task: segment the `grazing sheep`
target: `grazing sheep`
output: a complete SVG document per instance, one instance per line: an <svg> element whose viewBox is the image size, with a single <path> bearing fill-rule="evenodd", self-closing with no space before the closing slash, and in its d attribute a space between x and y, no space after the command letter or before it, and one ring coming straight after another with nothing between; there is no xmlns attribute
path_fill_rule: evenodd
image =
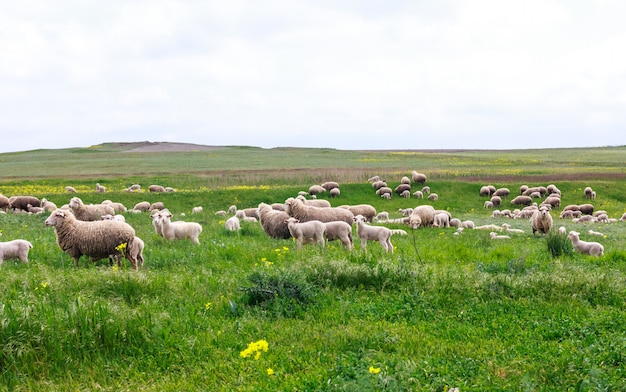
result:
<svg viewBox="0 0 626 392"><path fill-rule="evenodd" d="M135 260L138 267L142 267L144 263L143 251L145 246L144 241L140 238L135 236L131 242L127 245L126 254L126 258L133 264L131 260ZM118 261L118 265L120 264Z"/></svg>
<svg viewBox="0 0 626 392"><path fill-rule="evenodd" d="M327 200L319 199L307 199L303 196L297 196L296 199L300 200L306 205L318 207L331 207L331 203ZM284 202L283 205L284 207Z"/></svg>
<svg viewBox="0 0 626 392"><path fill-rule="evenodd" d="M475 226L474 229L481 230L500 231L502 231L502 228L503 227L492 224L486 224L488 225Z"/></svg>
<svg viewBox="0 0 626 392"><path fill-rule="evenodd" d="M154 185L150 185L148 189L150 193L151 192L166 192L165 187L164 187L160 185L156 185L152 184Z"/></svg>
<svg viewBox="0 0 626 392"><path fill-rule="evenodd" d="M511 200L511 204L516 205L521 205L528 206L532 204L532 198L529 196L524 195L520 195L518 196L517 196Z"/></svg>
<svg viewBox="0 0 626 392"><path fill-rule="evenodd" d="M346 222L340 221L333 221L331 222L325 222L324 224L326 228L325 235L327 241L340 240L345 247L350 251L353 247L352 226Z"/></svg>
<svg viewBox="0 0 626 392"><path fill-rule="evenodd" d="M401 235L407 235L406 231L399 229L393 230L383 226L371 226L367 224L365 217L358 215L353 218L357 228L357 236L360 238L362 250L366 250L366 244L368 240L379 241L384 250L387 252L389 251L393 253L394 249L390 239L392 235L398 234Z"/></svg>
<svg viewBox="0 0 626 392"><path fill-rule="evenodd" d="M491 196L491 191L489 186L481 186L480 190L479 191L479 195L483 197L487 197Z"/></svg>
<svg viewBox="0 0 626 392"><path fill-rule="evenodd" d="M337 182L329 181L328 181L321 184L321 187L328 191L333 190L331 189L339 188L339 184Z"/></svg>
<svg viewBox="0 0 626 392"><path fill-rule="evenodd" d="M465 229L474 229L475 227L475 223L472 221L470 220L466 220L461 222L461 227Z"/></svg>
<svg viewBox="0 0 626 392"><path fill-rule="evenodd" d="M168 211L160 214L160 221L163 237L170 241L176 239L180 240L184 239L188 239L195 244L200 244L200 243L198 238L202 231L202 227L199 223L195 222L176 221L172 222L171 220L172 214Z"/></svg>
<svg viewBox="0 0 626 392"><path fill-rule="evenodd" d="M105 204L109 205L113 208L116 213L119 213L127 211L127 208L121 203L117 202L113 202L110 200L105 200L100 204Z"/></svg>
<svg viewBox="0 0 626 392"><path fill-rule="evenodd" d="M65 189L66 192L69 193L76 193L76 189L74 187L70 186L66 186Z"/></svg>
<svg viewBox="0 0 626 392"><path fill-rule="evenodd" d="M528 185L521 185L519 191L520 191L519 194L522 195L523 195L524 192L529 189Z"/></svg>
<svg viewBox="0 0 626 392"><path fill-rule="evenodd" d="M349 210L354 216L358 215L362 215L366 218L368 222L372 222L376 214L376 208L369 204L359 204L357 205L345 205L337 207L339 208L344 208Z"/></svg>
<svg viewBox="0 0 626 392"><path fill-rule="evenodd" d="M106 188L98 183L96 183L95 189L96 187L96 192L100 193L104 193L106 192Z"/></svg>
<svg viewBox="0 0 626 392"><path fill-rule="evenodd" d="M584 188L584 194L585 198L590 199L591 199L593 195L593 191L591 187L588 186Z"/></svg>
<svg viewBox="0 0 626 392"><path fill-rule="evenodd" d="M151 204L148 210L148 211L161 210L165 209L164 203L160 201L159 201Z"/></svg>
<svg viewBox="0 0 626 392"><path fill-rule="evenodd" d="M331 188L329 192L329 196L332 198L338 197L340 195L340 191L339 188Z"/></svg>
<svg viewBox="0 0 626 392"><path fill-rule="evenodd" d="M401 184L406 184L410 185L411 183L411 179L407 176L403 176L400 181Z"/></svg>
<svg viewBox="0 0 626 392"><path fill-rule="evenodd" d="M432 194L429 194L428 199L429 200L433 201L437 201L439 197L438 194L434 193L430 193Z"/></svg>
<svg viewBox="0 0 626 392"><path fill-rule="evenodd" d="M492 196L490 200L494 208L495 207L500 207L501 203L501 197L500 197L496 195Z"/></svg>
<svg viewBox="0 0 626 392"><path fill-rule="evenodd" d="M421 199L423 198L423 192L418 190L413 193L413 197Z"/></svg>
<svg viewBox="0 0 626 392"><path fill-rule="evenodd" d="M371 186L375 189L377 190L383 187L387 187L387 183L384 181L379 180L374 182L373 182Z"/></svg>
<svg viewBox="0 0 626 392"><path fill-rule="evenodd" d="M9 198L1 194L0 195L0 210L6 212L10 205Z"/></svg>
<svg viewBox="0 0 626 392"><path fill-rule="evenodd" d="M393 190L398 194L400 194L405 191L409 191L410 193L411 188L410 184L400 184Z"/></svg>
<svg viewBox="0 0 626 392"><path fill-rule="evenodd" d="M150 203L146 201L144 201L137 203L132 210L136 211L145 212L149 210L151 206L151 204Z"/></svg>
<svg viewBox="0 0 626 392"><path fill-rule="evenodd" d="M119 214L114 215L108 214L106 214L101 216L101 220L114 220L122 222L124 222L126 221L124 216Z"/></svg>
<svg viewBox="0 0 626 392"><path fill-rule="evenodd" d="M542 206L534 213L531 219L532 232L533 236L537 231L541 234L547 234L551 229L553 224L553 220L550 211L546 206Z"/></svg>
<svg viewBox="0 0 626 392"><path fill-rule="evenodd" d="M456 218L452 218L449 223L450 227L454 227L456 228L461 227L461 223L462 223L460 219Z"/></svg>
<svg viewBox="0 0 626 392"><path fill-rule="evenodd" d="M323 222L316 220L310 220L305 222L301 222L296 218L290 217L283 222L288 225L287 226L292 237L296 239L297 243L297 249L301 249L302 245L311 242L315 242L319 244L323 247L325 246L325 237L326 227Z"/></svg>
<svg viewBox="0 0 626 392"><path fill-rule="evenodd" d="M600 232L596 231L590 229L589 231L588 229L588 234L602 237L604 238L605 236L605 234Z"/></svg>
<svg viewBox="0 0 626 392"><path fill-rule="evenodd" d="M201 206L195 206L197 207L193 207L191 211L192 214L197 214L202 213L203 209L203 207Z"/></svg>
<svg viewBox="0 0 626 392"><path fill-rule="evenodd" d="M494 196L498 196L502 198L508 198L508 197L510 194L510 190L507 188L498 188L493 194Z"/></svg>
<svg viewBox="0 0 626 392"><path fill-rule="evenodd" d="M283 223L290 217L286 212L273 209L270 205L261 202L258 207L259 217L259 221L265 233L272 238L281 239L287 239L292 238L286 223Z"/></svg>
<svg viewBox="0 0 626 392"><path fill-rule="evenodd" d="M165 192L169 193L173 193L177 191L173 188L168 186L169 187L165 187Z"/></svg>
<svg viewBox="0 0 626 392"><path fill-rule="evenodd" d="M412 180L414 183L418 183L423 185L427 180L427 176L424 174L420 173L416 171L413 171L412 174Z"/></svg>
<svg viewBox="0 0 626 392"><path fill-rule="evenodd" d="M236 216L232 216L225 221L225 226L226 230L231 231L236 231L240 230L240 222L238 217Z"/></svg>
<svg viewBox="0 0 626 392"><path fill-rule="evenodd" d="M390 200L391 198L391 193L385 193L380 195L382 199Z"/></svg>
<svg viewBox="0 0 626 392"><path fill-rule="evenodd" d="M13 241L4 242L0 242L0 265L2 265L5 259L18 259L24 263L29 263L28 256L29 251L33 246L29 241L21 239L11 240Z"/></svg>
<svg viewBox="0 0 626 392"><path fill-rule="evenodd" d="M448 214L444 213L436 213L433 223L432 227L439 227L443 228L450 227L450 217Z"/></svg>
<svg viewBox="0 0 626 392"><path fill-rule="evenodd" d="M589 255L598 257L603 255L604 251L604 246L597 242L589 242L581 240L579 238L580 233L574 231L570 231L568 235L568 239L570 239L575 250L581 253Z"/></svg>
<svg viewBox="0 0 626 392"><path fill-rule="evenodd" d="M352 223L354 215L350 210L343 208L337 208L327 207L323 208L306 205L300 200L292 198L288 198L285 203L287 207L286 211L289 216L297 218L301 222L305 222L311 220L318 220L322 222L337 221L343 221L350 224Z"/></svg>
<svg viewBox="0 0 626 392"><path fill-rule="evenodd" d="M108 214L115 215L115 210L109 205L101 204L87 205L83 204L82 200L77 197L73 197L70 201L69 206L73 213L76 219L83 221L96 221L101 220L101 217Z"/></svg>
<svg viewBox="0 0 626 392"><path fill-rule="evenodd" d="M420 190L424 193L422 194L430 194L431 192L431 190L429 186L425 186Z"/></svg>
<svg viewBox="0 0 626 392"><path fill-rule="evenodd" d="M596 222L603 223L609 223L609 219L607 214L605 213L600 213L602 214L598 214L595 218L596 218Z"/></svg>
<svg viewBox="0 0 626 392"><path fill-rule="evenodd" d="M112 255L117 257L121 254L120 245L129 243L135 236L135 231L128 223L111 220L85 221L78 220L69 210L57 209L45 220L45 225L54 227L58 245L62 251L73 257L75 266L77 266L81 256L86 255L93 261L108 258ZM128 258L136 270L136 260Z"/></svg>
<svg viewBox="0 0 626 392"><path fill-rule="evenodd" d="M557 196L549 196L543 201L542 205L550 205L552 209L553 208L560 208L561 198Z"/></svg>
<svg viewBox="0 0 626 392"><path fill-rule="evenodd" d="M140 192L141 190L141 186L138 184L134 184L129 187L124 189L125 192Z"/></svg>
<svg viewBox="0 0 626 392"><path fill-rule="evenodd" d="M504 232L515 233L519 234L524 233L524 230L520 229L511 228L510 224L504 223L502 224L502 228Z"/></svg>
<svg viewBox="0 0 626 392"><path fill-rule="evenodd" d="M490 232L490 238L494 240L502 240L511 239L511 237L507 235L498 235L498 234L494 232Z"/></svg>
<svg viewBox="0 0 626 392"><path fill-rule="evenodd" d="M13 196L9 198L9 208L15 211L21 210L27 212L29 204L35 207L41 207L41 201L37 197L31 196Z"/></svg>
<svg viewBox="0 0 626 392"><path fill-rule="evenodd" d="M310 196L321 194L325 192L326 190L326 189L319 185L313 185L309 188L308 192Z"/></svg>
<svg viewBox="0 0 626 392"><path fill-rule="evenodd" d="M594 211L594 206L591 204L581 204L580 206L579 204L579 209L582 213L584 215L592 215Z"/></svg>
<svg viewBox="0 0 626 392"><path fill-rule="evenodd" d="M411 196L411 194L409 190L407 190L403 191L400 195L400 197L406 198L410 198Z"/></svg>
<svg viewBox="0 0 626 392"><path fill-rule="evenodd" d="M383 212L380 212L375 216L373 220L375 221L388 220L389 218L389 213L385 211L381 211Z"/></svg>
<svg viewBox="0 0 626 392"><path fill-rule="evenodd" d="M367 181L371 183L373 183L377 181L380 181L380 178L377 174L376 176L370 177Z"/></svg>
<svg viewBox="0 0 626 392"><path fill-rule="evenodd" d="M483 205L483 208L489 209L494 208L494 206L493 202L489 200L490 201L485 201Z"/></svg>
<svg viewBox="0 0 626 392"><path fill-rule="evenodd" d="M432 206L426 205L422 205L414 208L410 216L409 221L411 228L415 229L419 227L428 227L432 226L436 214L435 210Z"/></svg>
<svg viewBox="0 0 626 392"><path fill-rule="evenodd" d="M385 187L378 188L375 194L378 196L382 196L384 194L390 194L392 193L392 189L388 187L385 186Z"/></svg>

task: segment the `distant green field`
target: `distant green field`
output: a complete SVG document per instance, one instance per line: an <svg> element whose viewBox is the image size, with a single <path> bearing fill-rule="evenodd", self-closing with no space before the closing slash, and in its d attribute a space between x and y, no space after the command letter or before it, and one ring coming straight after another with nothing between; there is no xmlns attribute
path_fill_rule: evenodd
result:
<svg viewBox="0 0 626 392"><path fill-rule="evenodd" d="M95 147L0 154L0 193L7 196L30 194L63 205L74 195L91 204L110 199L131 207L141 201L162 201L178 220L196 221L203 226L199 247L183 240L169 242L155 233L148 213L122 213L145 243L145 267L134 272L126 262L120 269L103 260L92 263L84 257L78 267L57 246L54 230L43 225L47 215L0 214L0 241L22 238L33 242L29 265L6 259L0 270L0 391L134 390L145 391L448 391L453 387L463 391L626 391L626 222L579 224L558 218L561 209L553 211L554 225L581 232L581 238L601 242L606 252L599 259L573 252L556 232L546 237L531 234L527 219L492 218L478 190L488 182L516 193L521 185L556 185L562 191L562 205L590 203L617 219L626 211L626 148L494 151L343 151L324 149L229 147L205 151L154 153L129 152L133 145L107 144ZM320 194L334 206L366 203L399 219L399 209L427 203L477 225L506 223L525 232L508 240L492 241L487 230L466 230L459 236L454 228L422 228L413 231L398 222L386 225L409 233L392 237L395 253L384 253L379 243L369 242L364 253L355 232L355 250L347 251L336 241L323 248L308 244L299 252L292 240L271 239L256 222L243 222L240 233L227 232L216 211L279 202L328 179L340 182L341 195L334 200ZM427 184L440 200L377 197L366 178L380 174L394 187L414 169L428 175ZM147 193L150 183L175 187L175 193ZM590 201L582 194L584 186L593 186L598 198ZM137 182L144 191L131 194L122 190ZM562 253L553 256L549 243L562 244ZM94 192L96 181L108 188L104 194ZM587 235L589 228L604 233L603 237ZM77 194L65 193L65 185L75 186ZM190 214L194 206L203 206L201 214ZM506 198L501 209L515 207Z"/></svg>

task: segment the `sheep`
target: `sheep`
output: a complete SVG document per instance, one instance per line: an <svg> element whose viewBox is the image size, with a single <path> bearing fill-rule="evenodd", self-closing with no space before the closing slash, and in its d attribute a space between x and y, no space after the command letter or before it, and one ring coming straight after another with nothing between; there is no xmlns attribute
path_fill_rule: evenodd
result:
<svg viewBox="0 0 626 392"><path fill-rule="evenodd" d="M519 190L519 194L522 195L523 195L524 192L529 188L528 185L521 185Z"/></svg>
<svg viewBox="0 0 626 392"><path fill-rule="evenodd" d="M502 228L504 232L515 233L519 234L524 233L524 230L520 229L511 228L510 224L504 223L502 224Z"/></svg>
<svg viewBox="0 0 626 392"><path fill-rule="evenodd" d="M370 177L367 181L371 183L373 183L380 180L380 177L377 175Z"/></svg>
<svg viewBox="0 0 626 392"><path fill-rule="evenodd" d="M76 189L74 187L70 186L65 186L65 191L68 193L76 193Z"/></svg>
<svg viewBox="0 0 626 392"><path fill-rule="evenodd" d="M433 223L433 227L441 227L443 228L450 227L450 217L448 214L444 213L436 213Z"/></svg>
<svg viewBox="0 0 626 392"><path fill-rule="evenodd" d="M124 216L119 214L114 215L108 214L106 214L101 216L101 220L114 220L122 222L124 222L126 221Z"/></svg>
<svg viewBox="0 0 626 392"><path fill-rule="evenodd" d="M585 197L585 198L590 199L592 198L593 192L592 188L588 186L586 187L585 187L583 192Z"/></svg>
<svg viewBox="0 0 626 392"><path fill-rule="evenodd" d="M152 225L156 234L162 237L163 235L162 227L161 223L162 215L169 212L169 210L165 209L160 211L156 210L151 213Z"/></svg>
<svg viewBox="0 0 626 392"><path fill-rule="evenodd" d="M624 213L623 214L620 219L620 221L624 222L625 220L626 222L626 212Z"/></svg>
<svg viewBox="0 0 626 392"><path fill-rule="evenodd" d="M596 222L596 218L591 215L585 215L578 218L574 218L571 220L575 223L591 223Z"/></svg>
<svg viewBox="0 0 626 392"><path fill-rule="evenodd" d="M410 191L407 190L403 191L400 195L400 197L406 198L410 198L411 196L411 195Z"/></svg>
<svg viewBox="0 0 626 392"><path fill-rule="evenodd" d="M532 234L534 235L537 231L541 234L547 234L551 230L553 223L552 217L548 208L544 206L542 206L534 213L531 219Z"/></svg>
<svg viewBox="0 0 626 392"><path fill-rule="evenodd" d="M494 208L494 206L493 202L489 200L490 201L485 201L483 205L483 208L490 209Z"/></svg>
<svg viewBox="0 0 626 392"><path fill-rule="evenodd" d="M286 209L286 207L284 203L273 203L270 205L272 208L272 209L280 211L285 211Z"/></svg>
<svg viewBox="0 0 626 392"><path fill-rule="evenodd" d="M387 211L383 211L381 212L380 212L375 216L373 220L375 221L388 220L389 218L389 214Z"/></svg>
<svg viewBox="0 0 626 392"><path fill-rule="evenodd" d="M385 186L385 187L378 188L375 194L378 196L382 196L384 194L390 194L392 193L392 189L388 187Z"/></svg>
<svg viewBox="0 0 626 392"><path fill-rule="evenodd" d="M603 255L604 251L604 246L597 242L589 242L581 240L579 238L580 233L574 231L570 231L568 235L568 239L570 239L575 250L581 253L589 255L598 257Z"/></svg>
<svg viewBox="0 0 626 392"><path fill-rule="evenodd" d="M202 231L202 227L198 222L175 221L171 222L172 215L168 210L167 212L159 214L161 218L160 221L163 237L170 241L176 239L188 239L193 243L199 245L200 243L198 238Z"/></svg>
<svg viewBox="0 0 626 392"><path fill-rule="evenodd" d="M449 223L450 227L454 227L457 228L461 226L461 220L457 218L452 218Z"/></svg>
<svg viewBox="0 0 626 392"><path fill-rule="evenodd" d="M138 184L134 184L129 187L124 189L125 192L140 192L141 190L141 186Z"/></svg>
<svg viewBox="0 0 626 392"><path fill-rule="evenodd" d="M164 203L160 201L158 201L152 203L149 208L148 211L161 210L165 209Z"/></svg>
<svg viewBox="0 0 626 392"><path fill-rule="evenodd" d="M283 222L290 217L286 212L273 209L270 205L261 202L258 207L259 219L261 226L266 234L272 238L281 239L287 239L291 238L291 235L287 226L288 225Z"/></svg>
<svg viewBox="0 0 626 392"><path fill-rule="evenodd" d="M225 221L225 226L226 230L231 231L236 231L240 230L240 222L238 217L236 216L232 216Z"/></svg>
<svg viewBox="0 0 626 392"><path fill-rule="evenodd" d="M77 197L73 197L70 201L69 206L72 211L77 219L83 221L94 221L101 220L101 217L108 214L115 215L115 210L111 206L103 204L87 205L83 204L82 200Z"/></svg>
<svg viewBox="0 0 626 392"><path fill-rule="evenodd" d="M578 206L583 215L592 215L594 211L594 206L591 204L582 204Z"/></svg>
<svg viewBox="0 0 626 392"><path fill-rule="evenodd" d="M343 208L334 208L330 207L323 208L306 205L300 200L292 198L288 198L285 203L287 207L286 211L289 216L297 218L301 222L305 222L311 220L319 220L323 222L336 221L343 221L350 224L352 223L354 215L350 210Z"/></svg>
<svg viewBox="0 0 626 392"><path fill-rule="evenodd" d="M508 198L508 197L510 194L510 190L507 188L498 188L493 194L493 196L498 196L502 198Z"/></svg>
<svg viewBox="0 0 626 392"><path fill-rule="evenodd" d="M236 213L237 209L236 205L233 205L229 206L229 207L227 211L228 214L232 214Z"/></svg>
<svg viewBox="0 0 626 392"><path fill-rule="evenodd" d="M393 190L398 194L400 194L405 191L409 191L410 193L411 188L410 184L400 184Z"/></svg>
<svg viewBox="0 0 626 392"><path fill-rule="evenodd" d="M603 214L599 214L594 218L596 218L596 222L603 223L609 223L609 219L607 214L605 213L601 213Z"/></svg>
<svg viewBox="0 0 626 392"><path fill-rule="evenodd" d="M423 185L427 180L427 176L424 174L420 173L416 171L413 171L412 174L412 180L414 183L418 183Z"/></svg>
<svg viewBox="0 0 626 392"><path fill-rule="evenodd" d="M387 187L387 183L385 181L379 180L374 182L373 182L371 186L375 189L377 190L383 187Z"/></svg>
<svg viewBox="0 0 626 392"><path fill-rule="evenodd" d="M511 239L511 237L507 235L498 235L498 234L494 232L490 232L490 238L494 240L502 240Z"/></svg>
<svg viewBox="0 0 626 392"><path fill-rule="evenodd" d="M479 230L502 231L504 229L500 226L492 224L486 224L488 225L475 226L474 229Z"/></svg>
<svg viewBox="0 0 626 392"><path fill-rule="evenodd" d="M564 235L566 234L566 230L567 230L564 226L560 226L558 230L558 232L560 235Z"/></svg>
<svg viewBox="0 0 626 392"><path fill-rule="evenodd" d="M101 193L105 193L106 191L106 187L103 186L98 183L97 182L95 186L96 192Z"/></svg>
<svg viewBox="0 0 626 392"><path fill-rule="evenodd" d="M493 195L490 200L494 208L495 207L500 207L501 203L501 197L496 195Z"/></svg>
<svg viewBox="0 0 626 392"><path fill-rule="evenodd" d="M0 195L0 210L6 212L10 205L9 198L1 194Z"/></svg>
<svg viewBox="0 0 626 392"><path fill-rule="evenodd" d="M134 211L145 212L149 210L151 206L151 204L150 203L146 201L143 201L136 204L135 205L132 210Z"/></svg>
<svg viewBox="0 0 626 392"><path fill-rule="evenodd" d="M249 217L247 216L243 218L243 221L246 222L252 222L250 223L258 222L258 219L255 217Z"/></svg>
<svg viewBox="0 0 626 392"><path fill-rule="evenodd" d="M605 236L605 234L600 232L596 231L590 229L589 231L588 229L588 234L602 237L604 238Z"/></svg>
<svg viewBox="0 0 626 392"><path fill-rule="evenodd" d="M258 208L256 207L250 207L242 210L237 210L236 214L234 215L243 220L246 217L254 217L256 218L258 214Z"/></svg>
<svg viewBox="0 0 626 392"><path fill-rule="evenodd" d="M437 201L439 198L438 194L434 193L430 193L432 194L429 194L428 199L429 200L433 201Z"/></svg>
<svg viewBox="0 0 626 392"><path fill-rule="evenodd" d="M410 216L409 221L410 226L414 229L420 227L427 227L432 226L435 216L435 210L432 206L426 205L422 205L414 208Z"/></svg>
<svg viewBox="0 0 626 392"><path fill-rule="evenodd" d="M519 195L512 199L510 203L514 205L523 205L528 206L532 204L532 198L526 195Z"/></svg>
<svg viewBox="0 0 626 392"><path fill-rule="evenodd" d="M560 215L560 218L563 219L568 219L579 218L582 216L582 212L581 211L567 210L563 210Z"/></svg>
<svg viewBox="0 0 626 392"><path fill-rule="evenodd" d="M4 242L0 242L0 265L2 265L5 259L19 259L23 263L29 263L28 256L29 251L33 246L29 241L21 239L11 240L13 241Z"/></svg>
<svg viewBox="0 0 626 392"><path fill-rule="evenodd" d="M114 209L116 213L124 212L128 210L127 209L122 203L117 202L113 202L110 200L105 200L100 204L105 204L110 205Z"/></svg>
<svg viewBox="0 0 626 392"><path fill-rule="evenodd" d="M135 260L138 267L142 267L144 263L143 251L145 245L143 240L139 237L135 236L131 242L127 245L126 254L126 258L130 260Z"/></svg>
<svg viewBox="0 0 626 392"><path fill-rule="evenodd" d="M155 193L162 192L166 192L165 187L161 186L162 185L157 185L153 184L148 187L149 192L157 192Z"/></svg>
<svg viewBox="0 0 626 392"><path fill-rule="evenodd" d="M314 196L312 195L317 195L325 192L326 190L326 189L319 185L312 185L308 190L309 195Z"/></svg>
<svg viewBox="0 0 626 392"><path fill-rule="evenodd" d="M393 230L383 226L371 226L367 224L365 217L358 215L353 218L357 228L357 236L360 238L362 250L366 251L366 244L368 240L379 241L385 251L393 253L394 249L390 239L392 235L398 234L399 235L407 235L406 231L399 229Z"/></svg>
<svg viewBox="0 0 626 392"><path fill-rule="evenodd" d="M300 200L306 205L317 207L331 207L331 203L327 200L317 199L307 199L303 196L297 196L296 199Z"/></svg>
<svg viewBox="0 0 626 392"><path fill-rule="evenodd" d="M51 213L45 222L45 226L54 227L58 245L62 251L74 258L74 265L77 266L81 256L86 254L93 262L107 257L111 255L119 256L121 254L120 245L129 243L135 236L135 230L128 223L111 220L99 221L80 221L69 211L58 209ZM129 256L129 260L136 270L136 261Z"/></svg>
<svg viewBox="0 0 626 392"><path fill-rule="evenodd" d="M474 229L475 227L475 223L471 220L466 220L461 222L461 228L468 229Z"/></svg>
<svg viewBox="0 0 626 392"><path fill-rule="evenodd" d="M340 191L339 188L331 188L329 192L329 196L332 198L338 197L340 195Z"/></svg>
<svg viewBox="0 0 626 392"><path fill-rule="evenodd" d="M168 186L168 187L163 188L165 189L165 192L169 193L173 193L177 191L173 188Z"/></svg>
<svg viewBox="0 0 626 392"><path fill-rule="evenodd" d="M326 191L330 191L332 189L339 188L339 184L337 182L329 181L328 181L321 184L322 189L323 187Z"/></svg>
<svg viewBox="0 0 626 392"><path fill-rule="evenodd" d="M489 187L487 186L481 186L480 190L479 191L479 195L483 197L487 197L491 196L491 192Z"/></svg>
<svg viewBox="0 0 626 392"><path fill-rule="evenodd" d="M431 190L429 186L424 186L421 190L423 194L430 194L431 192Z"/></svg>
<svg viewBox="0 0 626 392"><path fill-rule="evenodd" d="M384 199L389 200L391 199L391 193L383 193L385 194L381 194L380 197Z"/></svg>
<svg viewBox="0 0 626 392"><path fill-rule="evenodd" d="M41 207L47 212L51 212L58 208L57 207L55 203L52 202L47 200L46 198L42 198L41 201Z"/></svg>
<svg viewBox="0 0 626 392"><path fill-rule="evenodd" d="M340 240L345 247L350 251L353 247L352 226L346 222L340 221L333 221L331 222L325 222L324 224L326 228L325 237L328 242L336 240Z"/></svg>
<svg viewBox="0 0 626 392"><path fill-rule="evenodd" d="M15 211L19 210L28 211L28 204L29 204L35 207L41 207L41 202L39 198L32 196L13 196L9 198L9 208Z"/></svg>
<svg viewBox="0 0 626 392"><path fill-rule="evenodd" d="M423 198L423 192L418 190L419 191L415 191L412 195L416 198L421 199Z"/></svg>
<svg viewBox="0 0 626 392"><path fill-rule="evenodd" d="M287 226L292 237L296 239L297 243L297 249L301 249L302 245L311 242L315 242L319 244L323 247L325 246L325 237L326 227L323 222L316 220L310 220L305 222L301 222L296 218L290 217L283 222L288 225Z"/></svg>
<svg viewBox="0 0 626 392"><path fill-rule="evenodd" d="M349 210L354 216L361 215L365 217L368 222L372 222L376 214L376 208L369 204L359 204L357 205L345 205L337 207L339 208L344 208Z"/></svg>
<svg viewBox="0 0 626 392"><path fill-rule="evenodd" d="M554 208L560 208L561 198L557 196L549 196L544 200L542 204L545 205L549 205Z"/></svg>
<svg viewBox="0 0 626 392"><path fill-rule="evenodd" d="M197 214L202 213L203 209L203 207L201 206L196 206L192 208L191 213L193 214Z"/></svg>
<svg viewBox="0 0 626 392"><path fill-rule="evenodd" d="M413 211L413 208L407 208L403 209L400 209L398 210L404 218L405 217L409 217Z"/></svg>
<svg viewBox="0 0 626 392"><path fill-rule="evenodd" d="M39 214L45 212L45 209L41 207L35 207L29 204L28 203L27 208L28 213L33 214Z"/></svg>
<svg viewBox="0 0 626 392"><path fill-rule="evenodd" d="M464 228L462 227L458 227L456 231L452 234L455 235L461 235L464 230Z"/></svg>

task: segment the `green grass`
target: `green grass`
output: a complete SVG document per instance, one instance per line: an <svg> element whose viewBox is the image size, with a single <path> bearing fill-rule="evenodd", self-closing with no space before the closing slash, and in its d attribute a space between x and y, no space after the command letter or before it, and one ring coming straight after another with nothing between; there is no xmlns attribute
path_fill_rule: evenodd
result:
<svg viewBox="0 0 626 392"><path fill-rule="evenodd" d="M478 191L483 182L462 177L430 179L428 185L441 196L438 202L399 199L381 200L363 180L340 182L342 194L332 205L369 203L397 218L399 209L427 202L478 224L507 222L526 231L505 242L490 241L487 232L467 230L458 237L452 229L420 229L392 238L396 252L386 255L378 243L369 243L364 253L357 238L352 253L335 241L323 249L308 245L298 252L293 241L269 239L257 224L244 222L241 233L228 233L214 212L235 204L241 208L285 199L312 184L311 179L324 175L316 168L326 153L350 177L348 157L362 155L352 151L340 162L333 150L310 151L313 163L300 180L288 172L270 183L258 172L217 187L203 174L152 174L147 179L134 171L145 163L126 167L131 173L117 174L120 166L128 164L107 146L80 152L37 151L20 155L35 167L44 167L43 157L58 154L58 163L48 165L51 173L66 165L61 156L109 156L109 165L97 178L92 173L43 178L4 178L0 190L4 195L29 194L47 198L60 205L70 201L64 185L79 185L79 196L87 203L101 202L104 197L132 206L140 200L161 201L180 219L198 221L204 228L198 247L187 241L168 242L154 234L148 214L125 214L127 220L146 243L144 268L135 273L126 262L121 269L111 268L105 260L93 263L83 258L78 268L57 246L53 230L44 226L45 215L0 215L1 241L24 237L34 243L28 266L9 259L0 269L0 390L126 390L361 391L365 390L444 391L456 386L462 391L626 390L626 259L624 222L592 226L604 234L605 256L595 258L565 251L554 255L549 245L550 237L531 236L529 221L490 218ZM563 192L563 204L583 203L582 189L589 184L599 193L595 205L617 218L624 212L625 179L613 174L624 172L618 159L603 149L598 154L565 151L517 152L510 157L522 173L535 172L523 164L536 154L553 165L550 180L537 181L519 174L492 182L515 191L521 185L555 183ZM555 169L561 162L596 161L601 179L577 181ZM503 160L490 169L483 152L464 152L459 159L469 174L486 170L492 175L509 164ZM124 193L121 189L137 181L145 187L154 182L180 189L174 194ZM249 343L265 339L270 347L256 359L239 356ZM426 173L437 164L432 156L422 164L408 162L401 174L419 167ZM258 153L260 161L273 162L272 151L240 149L247 154ZM584 233L587 228L559 220L555 211L555 223ZM103 195L93 192L96 179L113 191ZM363 167L358 176L378 174L379 166ZM203 205L203 214L189 214L195 205ZM551 248L567 248L559 242Z"/></svg>

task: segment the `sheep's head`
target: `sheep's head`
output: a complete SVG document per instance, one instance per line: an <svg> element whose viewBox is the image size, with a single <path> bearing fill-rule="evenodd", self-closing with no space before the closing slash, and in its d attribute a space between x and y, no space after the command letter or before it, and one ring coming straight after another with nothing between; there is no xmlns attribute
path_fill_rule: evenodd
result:
<svg viewBox="0 0 626 392"><path fill-rule="evenodd" d="M58 209L54 211L53 211L49 217L47 218L45 222L44 222L46 226L56 226L60 224L67 219L70 214L71 216L71 212L62 210L63 209Z"/></svg>
<svg viewBox="0 0 626 392"><path fill-rule="evenodd" d="M568 235L568 239L572 240L574 239L578 240L579 238L579 233L575 231L570 231Z"/></svg>
<svg viewBox="0 0 626 392"><path fill-rule="evenodd" d="M365 224L366 220L366 219L363 215L357 214L353 219L354 223L358 224L356 225Z"/></svg>
<svg viewBox="0 0 626 392"><path fill-rule="evenodd" d="M69 205L71 209L72 208L76 208L82 206L83 204L81 199L77 197L73 197L70 201Z"/></svg>
<svg viewBox="0 0 626 392"><path fill-rule="evenodd" d="M416 229L417 228L422 224L422 220L420 216L418 215L411 215L410 220L409 218L409 223L412 229Z"/></svg>

